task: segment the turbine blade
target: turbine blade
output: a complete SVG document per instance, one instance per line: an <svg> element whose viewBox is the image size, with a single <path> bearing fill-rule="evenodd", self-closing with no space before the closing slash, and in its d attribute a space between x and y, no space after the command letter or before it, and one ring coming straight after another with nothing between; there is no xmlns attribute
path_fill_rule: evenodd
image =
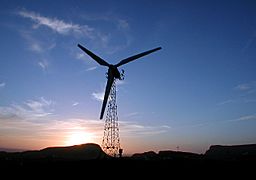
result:
<svg viewBox="0 0 256 180"><path fill-rule="evenodd" d="M118 67L122 65L137 59L141 57L149 54L156 51L161 49L161 47L159 47L148 51L146 51L142 53L132 56L122 60L117 64L114 66Z"/></svg>
<svg viewBox="0 0 256 180"><path fill-rule="evenodd" d="M111 88L114 80L114 75L113 77L112 73L108 73L109 76L108 77L107 85L106 86L104 98L101 111L100 118L101 120L103 117L104 113L108 98L108 97L110 93Z"/></svg>
<svg viewBox="0 0 256 180"><path fill-rule="evenodd" d="M101 58L96 55L84 47L82 45L78 44L78 47L81 49L93 59L101 65L105 66L109 66L109 64Z"/></svg>

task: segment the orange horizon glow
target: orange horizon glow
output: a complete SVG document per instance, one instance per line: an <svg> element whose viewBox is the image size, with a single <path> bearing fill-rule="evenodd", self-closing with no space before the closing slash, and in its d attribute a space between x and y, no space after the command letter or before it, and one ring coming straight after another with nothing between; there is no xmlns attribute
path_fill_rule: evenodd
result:
<svg viewBox="0 0 256 180"><path fill-rule="evenodd" d="M64 144L65 146L80 145L78 144L92 143L94 142L94 138L92 133L90 133L82 131L76 131L69 133L69 134L66 139Z"/></svg>

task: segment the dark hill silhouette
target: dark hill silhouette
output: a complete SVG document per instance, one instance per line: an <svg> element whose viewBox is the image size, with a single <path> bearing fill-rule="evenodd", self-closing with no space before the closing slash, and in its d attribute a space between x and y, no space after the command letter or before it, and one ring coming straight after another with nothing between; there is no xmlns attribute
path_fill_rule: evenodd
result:
<svg viewBox="0 0 256 180"><path fill-rule="evenodd" d="M4 148L0 147L0 153L1 151L10 152L20 152L27 151L25 149L21 149L9 148Z"/></svg>
<svg viewBox="0 0 256 180"><path fill-rule="evenodd" d="M218 160L233 160L233 161L237 160L241 161L242 160L256 160L256 144L247 144L243 145L234 145L228 146L218 145L214 145L210 146L209 150L206 151L205 156L206 158Z"/></svg>
<svg viewBox="0 0 256 180"><path fill-rule="evenodd" d="M106 172L108 173L113 170L126 173L130 172L142 174L153 174L157 172L161 172L157 175L167 175L171 173L185 174L189 172L192 173L214 173L218 175L223 173L228 175L243 172L243 174L253 172L251 164L255 164L256 160L256 144L247 145L227 146L214 145L209 148L205 154L199 154L188 152L174 151L168 150L156 152L152 151L141 153L136 153L129 157L113 158L104 153L99 145L91 143L65 147L50 147L36 151L12 152L0 152L0 166L1 172L6 172L2 169L12 170L17 168L30 173L32 168L41 173L42 169L56 173L63 173L62 169L68 169L68 172L77 172L78 168L83 170L80 172L94 172L96 168L99 172ZM61 170L55 172L56 169Z"/></svg>
<svg viewBox="0 0 256 180"><path fill-rule="evenodd" d="M19 152L7 152L1 151L0 154L0 167L3 166L22 166L27 165L31 166L36 165L41 165L45 164L50 165L52 164L61 162L61 163L65 162L65 163L69 162L89 160L98 160L112 158L106 154L101 148L98 144L90 143L86 143L88 144L84 144L64 147L50 147L40 150L29 151Z"/></svg>
<svg viewBox="0 0 256 180"><path fill-rule="evenodd" d="M199 159L203 156L195 153L187 152L175 151L167 150L165 151L160 151L157 153L153 151L143 152L145 153L136 153L131 156L131 158L141 160L175 160L186 159L190 160L195 159Z"/></svg>
<svg viewBox="0 0 256 180"><path fill-rule="evenodd" d="M91 143L87 143L87 144L76 145L72 146L62 147L50 147L37 151L26 151L21 153L20 155L24 158L41 158L39 159L48 158L70 160L84 160L101 159L109 157L107 156L98 144Z"/></svg>

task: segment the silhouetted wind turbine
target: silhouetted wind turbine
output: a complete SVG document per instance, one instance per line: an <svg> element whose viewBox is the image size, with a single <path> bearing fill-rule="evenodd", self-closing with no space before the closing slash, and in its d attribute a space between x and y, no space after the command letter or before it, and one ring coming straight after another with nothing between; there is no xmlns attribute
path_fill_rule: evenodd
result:
<svg viewBox="0 0 256 180"><path fill-rule="evenodd" d="M130 62L135 60L139 58L154 52L161 49L161 47L158 47L154 49L146 51L141 53L127 58L122 60L118 63L114 65L108 63L104 60L90 51L81 45L79 43L78 46L80 48L93 59L99 64L103 66L107 66L108 68L107 79L108 77L107 84L105 89L105 93L101 111L100 115L100 119L102 119L104 114L104 113L108 98L111 88L112 85L115 79L115 78L121 80L121 75L118 69L118 67L119 67Z"/></svg>

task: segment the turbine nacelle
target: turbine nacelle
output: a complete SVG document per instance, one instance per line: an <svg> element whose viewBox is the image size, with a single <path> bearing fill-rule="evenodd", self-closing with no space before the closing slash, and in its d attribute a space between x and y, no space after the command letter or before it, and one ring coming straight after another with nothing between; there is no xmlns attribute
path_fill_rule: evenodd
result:
<svg viewBox="0 0 256 180"><path fill-rule="evenodd" d="M112 85L115 79L123 80L124 78L124 71L122 68L121 73L118 69L118 67L119 67L130 62L135 60L141 57L156 51L161 49L161 47L160 47L147 51L141 53L127 58L122 60L118 63L114 65L112 64L110 64L104 60L87 49L79 44L78 43L78 47L81 49L86 53L99 64L103 66L107 66L108 67L107 78L107 84L106 86L104 98L101 111L100 118L101 120L103 117L104 113L108 98Z"/></svg>
<svg viewBox="0 0 256 180"><path fill-rule="evenodd" d="M121 74L118 69L115 65L110 64L109 66L108 73L108 77L111 76L112 76L117 79L122 80L121 75ZM112 75L110 75L111 72Z"/></svg>
<svg viewBox="0 0 256 180"><path fill-rule="evenodd" d="M123 80L124 78L124 71L122 68L121 73L116 66L111 64L109 66L108 72L106 72L106 77L108 80L108 77L112 76L116 79Z"/></svg>

